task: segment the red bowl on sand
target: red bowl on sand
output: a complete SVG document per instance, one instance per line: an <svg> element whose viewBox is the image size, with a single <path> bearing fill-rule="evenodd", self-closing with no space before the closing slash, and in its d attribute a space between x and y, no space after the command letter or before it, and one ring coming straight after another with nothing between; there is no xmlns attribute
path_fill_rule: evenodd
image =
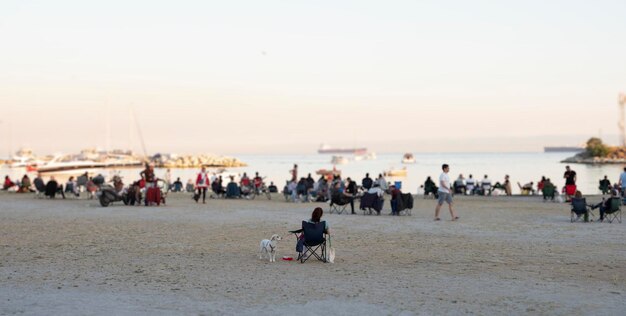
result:
<svg viewBox="0 0 626 316"><path fill-rule="evenodd" d="M289 256L284 256L283 255L282 260L288 261L292 261L293 259L293 257Z"/></svg>

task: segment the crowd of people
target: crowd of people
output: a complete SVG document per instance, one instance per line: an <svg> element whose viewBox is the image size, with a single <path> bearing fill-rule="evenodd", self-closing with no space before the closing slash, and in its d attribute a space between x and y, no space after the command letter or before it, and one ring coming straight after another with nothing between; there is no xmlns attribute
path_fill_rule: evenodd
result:
<svg viewBox="0 0 626 316"><path fill-rule="evenodd" d="M315 180L310 173L305 177L298 177L298 167L296 163L289 172L291 176L283 188L283 193L287 201L298 202L315 202L348 203L354 214L354 200L366 193L379 195L390 194L393 201L401 190L387 181L383 175L371 179L368 172L359 184L350 178L343 179L339 173L322 174ZM236 183L234 176L230 176L230 181L224 185L222 176L215 173L208 173L206 168L202 168L194 180L190 179L185 186L179 177L172 181L171 170L167 169L161 180L165 182L168 191L177 192L194 192L194 201L206 203L207 192L211 192L210 197L238 198L262 192L275 193L279 191L272 181L267 187L263 179L257 171L253 178L244 173ZM91 178L86 173L76 178L70 177L65 184L58 183L53 175L46 183L39 173L32 181L27 174L18 180L12 180L7 174L1 190L13 190L20 193L35 192L53 198L58 194L64 199L66 194L79 195L81 191L89 192L90 198L104 181L102 174ZM418 190L418 194L432 195L439 200L441 193L468 195L492 195L497 192L508 196L512 195L512 184L509 175L505 175L503 181L494 183L486 174L481 180L476 180L471 173L466 179L462 173L450 184L449 193L442 185L441 180L437 183L429 176ZM536 184L529 182L522 185L517 183L522 195L543 195L544 199L553 199L562 194L566 201L570 201L577 192L577 173L566 165L564 175L565 185L560 191L550 178L542 177ZM618 181L612 184L607 176L599 180L599 189L604 195L616 190L621 194L626 188L626 167ZM157 180L153 165L148 164L140 174L140 179L132 183L142 189L152 186Z"/></svg>

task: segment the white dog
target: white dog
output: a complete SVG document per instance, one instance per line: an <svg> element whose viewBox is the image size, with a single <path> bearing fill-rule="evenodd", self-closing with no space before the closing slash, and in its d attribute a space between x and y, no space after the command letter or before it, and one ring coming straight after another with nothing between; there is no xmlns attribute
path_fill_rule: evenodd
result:
<svg viewBox="0 0 626 316"><path fill-rule="evenodd" d="M264 254L264 253L268 255L269 259L269 262L275 262L276 253L277 247L277 242L283 239L278 235L276 234L273 234L270 239L263 239L260 243L260 253L259 258L262 259Z"/></svg>

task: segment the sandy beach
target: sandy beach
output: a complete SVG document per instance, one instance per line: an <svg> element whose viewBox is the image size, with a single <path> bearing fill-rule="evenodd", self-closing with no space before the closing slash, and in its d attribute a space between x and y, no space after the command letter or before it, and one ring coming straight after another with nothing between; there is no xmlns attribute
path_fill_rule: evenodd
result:
<svg viewBox="0 0 626 316"><path fill-rule="evenodd" d="M94 200L50 200L2 192L0 200L0 314L39 315L43 314L118 315L188 314L207 315L274 315L278 314L329 315L497 314L622 315L626 309L626 224L588 223L569 223L569 206L564 204L544 203L537 197L456 197L460 221L451 223L446 208L441 222L432 221L436 201L417 198L412 216L401 217L327 214L328 204L288 204L278 195L272 200L209 200L206 205L193 203L188 194L170 194L167 207L126 207L119 203L105 209ZM287 231L299 228L300 221L309 217L313 208L319 205L325 209L324 219L330 222L337 255L335 263L281 261L273 263L258 258L259 241L276 233L284 236L278 247L278 257L295 254L295 240Z"/></svg>

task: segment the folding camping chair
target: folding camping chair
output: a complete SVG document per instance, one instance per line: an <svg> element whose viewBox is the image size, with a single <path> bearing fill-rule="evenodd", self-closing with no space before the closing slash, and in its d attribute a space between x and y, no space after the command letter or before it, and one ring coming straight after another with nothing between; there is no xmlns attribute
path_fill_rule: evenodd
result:
<svg viewBox="0 0 626 316"><path fill-rule="evenodd" d="M313 223L306 221L302 221L302 229L291 231L297 238L297 245L296 249L299 254L297 260L300 260L301 264L305 262L312 256L323 262L327 262L326 251L326 238L323 236L327 233L325 229L326 225L325 221L317 223Z"/></svg>
<svg viewBox="0 0 626 316"><path fill-rule="evenodd" d="M587 203L585 198L573 198L571 204L572 208L571 209L571 215L570 219L572 223L579 221L593 221L595 217L591 209ZM585 215L587 215L587 219L585 219Z"/></svg>
<svg viewBox="0 0 626 316"><path fill-rule="evenodd" d="M375 210L379 216L383 206L384 199L376 193L366 193L360 198L360 208L364 213L365 216L369 211L369 215L372 215L372 210Z"/></svg>
<svg viewBox="0 0 626 316"><path fill-rule="evenodd" d="M622 218L621 211L622 200L619 198L611 198L608 209L604 211L605 219L607 222L611 223L616 220L620 223L622 222Z"/></svg>
<svg viewBox="0 0 626 316"><path fill-rule="evenodd" d="M543 197L544 203L549 198L553 201L555 200L556 190L556 188L552 185L548 185L550 186L545 186L543 189Z"/></svg>
<svg viewBox="0 0 626 316"><path fill-rule="evenodd" d="M330 208L329 212L331 213L336 212L337 214L341 214L343 213L350 202L349 198L348 197L344 197L341 193L337 192L331 196Z"/></svg>
<svg viewBox="0 0 626 316"><path fill-rule="evenodd" d="M413 197L411 193L404 193L400 195L397 206L397 211L398 215L401 215L403 211L407 216L408 216L412 215L411 211L413 207Z"/></svg>
<svg viewBox="0 0 626 316"><path fill-rule="evenodd" d="M40 181L33 181L36 191L35 198L45 198L46 196L46 186L42 180Z"/></svg>

